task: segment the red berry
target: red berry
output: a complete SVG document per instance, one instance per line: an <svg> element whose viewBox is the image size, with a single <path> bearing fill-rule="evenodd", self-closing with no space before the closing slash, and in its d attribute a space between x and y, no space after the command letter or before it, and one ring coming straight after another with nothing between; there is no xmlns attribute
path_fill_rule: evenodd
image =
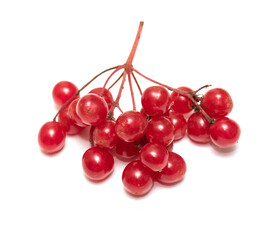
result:
<svg viewBox="0 0 273 240"><path fill-rule="evenodd" d="M120 115L116 121L116 127L115 127L118 137L124 141L128 142L132 142L137 140L145 135L145 133L148 123L146 118L142 113L135 111L127 111Z"/></svg>
<svg viewBox="0 0 273 240"><path fill-rule="evenodd" d="M203 96L201 103L201 105L205 112L212 118L216 118L223 117L230 113L233 107L233 102L230 95L229 94L226 90L219 88L215 88L210 90Z"/></svg>
<svg viewBox="0 0 273 240"><path fill-rule="evenodd" d="M153 171L159 171L163 169L166 165L168 161L168 156L169 154L165 146L162 145L157 143L148 143L141 149L139 157L142 164L143 164Z"/></svg>
<svg viewBox="0 0 273 240"><path fill-rule="evenodd" d="M192 104L191 100L187 97L184 96L174 91L173 91L170 97L170 106L173 111L184 114L192 111ZM192 92L193 90L187 87L180 87L177 89L187 92Z"/></svg>
<svg viewBox="0 0 273 240"><path fill-rule="evenodd" d="M172 142L174 138L174 127L170 120L166 117L154 117L149 121L147 129L146 136L149 142L154 142L162 144L165 146L167 146L172 143Z"/></svg>
<svg viewBox="0 0 273 240"><path fill-rule="evenodd" d="M145 168L139 160L137 160L129 163L124 169L122 176L122 181L126 190L130 193L134 195L143 195L149 192L153 186L153 177L151 172Z"/></svg>
<svg viewBox="0 0 273 240"><path fill-rule="evenodd" d="M189 138L193 141L200 143L206 143L210 142L210 138L209 131L210 125L208 121L201 112L197 112L195 113L194 113L189 117L187 125L187 131Z"/></svg>
<svg viewBox="0 0 273 240"><path fill-rule="evenodd" d="M163 87L159 86L154 86L147 88L143 93L141 98L141 102L145 113L151 116L158 116L163 114L168 110L170 99L170 95L168 91Z"/></svg>
<svg viewBox="0 0 273 240"><path fill-rule="evenodd" d="M72 83L68 81L61 81L54 86L52 93L53 99L55 103L58 107L60 107L68 100L74 95L75 95L78 90L78 88Z"/></svg>
<svg viewBox="0 0 273 240"><path fill-rule="evenodd" d="M59 151L64 147L66 134L65 133L63 126L58 122L52 121L45 123L41 128L38 135L38 142L42 151L46 153L54 153Z"/></svg>
<svg viewBox="0 0 273 240"><path fill-rule="evenodd" d="M107 150L99 148L100 147L92 147L94 148L89 148L84 154L82 159L82 163L83 169L87 178L91 180L98 181L105 179L107 177L112 173L114 165L114 161L113 157Z"/></svg>
<svg viewBox="0 0 273 240"><path fill-rule="evenodd" d="M95 145L100 147L110 149L114 147L117 143L118 139L117 135L115 131L115 122L111 120L106 120L94 127L92 136Z"/></svg>
<svg viewBox="0 0 273 240"><path fill-rule="evenodd" d="M96 125L100 123L106 119L108 111L108 107L107 104L103 98L95 94L91 93L80 98L78 102L76 107L76 111L78 115L83 122L84 123L88 125Z"/></svg>
<svg viewBox="0 0 273 240"><path fill-rule="evenodd" d="M175 183L183 179L184 176L186 172L186 164L183 158L179 155L173 152L169 152L169 155L168 162L165 168L164 168L160 171L158 173L157 171L155 176L157 181L161 182L159 183L170 184Z"/></svg>
<svg viewBox="0 0 273 240"><path fill-rule="evenodd" d="M72 135L79 133L83 128L75 124L70 117L68 113L68 107L70 106L65 106L60 112L58 116L58 122L61 123L65 130L67 134Z"/></svg>
<svg viewBox="0 0 273 240"><path fill-rule="evenodd" d="M114 101L111 93L108 89L99 87L100 88L96 88L90 91L89 93L93 93L98 95L102 97L106 102L108 106L108 110L110 110L110 109L112 105L111 105ZM100 94L103 93L102 95Z"/></svg>
<svg viewBox="0 0 273 240"><path fill-rule="evenodd" d="M241 131L239 126L235 121L231 119L226 117L221 117L223 118L216 119L216 120L210 127L210 136L213 143L217 146L221 148L227 148L231 147L236 144L240 136Z"/></svg>
<svg viewBox="0 0 273 240"><path fill-rule="evenodd" d="M185 134L187 127L187 123L185 119L183 114L175 112L170 112L168 117L174 126L174 140L178 140L183 138L185 135Z"/></svg>
<svg viewBox="0 0 273 240"><path fill-rule="evenodd" d="M76 111L76 106L79 100L79 98L77 98L73 100L72 101L69 105L68 110L68 114L71 119L74 123L76 125L81 127L85 127L89 125L84 124L78 115Z"/></svg>
<svg viewBox="0 0 273 240"><path fill-rule="evenodd" d="M140 149L136 144L135 142L126 142L120 139L119 139L116 146L115 151L117 157L122 160L130 160L134 158L138 157Z"/></svg>

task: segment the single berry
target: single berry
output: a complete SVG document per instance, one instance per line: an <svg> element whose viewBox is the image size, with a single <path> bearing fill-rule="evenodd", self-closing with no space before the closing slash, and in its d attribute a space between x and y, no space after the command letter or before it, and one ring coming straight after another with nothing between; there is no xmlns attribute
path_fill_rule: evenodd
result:
<svg viewBox="0 0 273 240"><path fill-rule="evenodd" d="M189 138L193 141L199 143L206 143L210 142L210 136L209 131L210 125L208 121L201 112L195 112L197 113L193 113L189 118L187 124L187 133Z"/></svg>
<svg viewBox="0 0 273 240"><path fill-rule="evenodd" d="M215 88L210 90L203 96L201 103L201 105L205 112L212 118L216 118L223 117L230 113L233 107L233 102L230 95L229 94L226 90L219 88Z"/></svg>
<svg viewBox="0 0 273 240"><path fill-rule="evenodd" d="M120 139L119 138L115 149L116 156L120 159L123 160L130 160L138 157L140 149L137 145L137 143L133 142L126 142Z"/></svg>
<svg viewBox="0 0 273 240"><path fill-rule="evenodd" d="M118 139L117 135L115 131L115 122L111 120L106 120L96 126L94 126L92 137L95 145L103 148L112 149L117 143Z"/></svg>
<svg viewBox="0 0 273 240"><path fill-rule="evenodd" d="M165 168L158 172L157 171L155 177L158 182L165 184L170 184L178 182L182 180L186 172L186 164L183 158L179 155L173 152L169 152L169 155L168 162Z"/></svg>
<svg viewBox="0 0 273 240"><path fill-rule="evenodd" d="M128 142L132 142L137 140L145 135L146 130L148 123L146 118L142 113L135 111L127 111L120 115L116 121L116 125L115 129L118 136L118 137L124 141Z"/></svg>
<svg viewBox="0 0 273 240"><path fill-rule="evenodd" d="M99 148L100 147L92 147L87 150L84 154L82 160L82 164L84 172L87 178L94 181L100 181L104 179L110 175L112 173L114 165L114 161L113 157L107 150Z"/></svg>
<svg viewBox="0 0 273 240"><path fill-rule="evenodd" d="M227 148L231 147L236 144L239 139L241 131L239 126L235 121L231 119L226 117L222 117L222 118L215 119L217 120L210 126L210 137L213 143L217 146L221 148Z"/></svg>
<svg viewBox="0 0 273 240"><path fill-rule="evenodd" d="M159 116L165 114L168 109L170 101L170 95L166 88L159 86L151 86L153 87L148 87L143 93L141 98L141 102L145 113L151 116Z"/></svg>
<svg viewBox="0 0 273 240"><path fill-rule="evenodd" d="M68 100L73 96L75 95L78 90L78 88L72 83L68 81L61 81L54 86L52 93L53 99L55 103L58 107L60 107Z"/></svg>
<svg viewBox="0 0 273 240"><path fill-rule="evenodd" d="M170 97L170 107L173 111L184 114L191 112L193 108L192 109L192 104L191 100L187 97L180 94L174 91L173 91ZM180 87L177 89L187 92L192 92L193 90L187 87Z"/></svg>
<svg viewBox="0 0 273 240"><path fill-rule="evenodd" d="M83 122L84 123L88 125L96 125L100 123L106 119L108 111L108 107L107 104L103 98L95 94L91 93L88 94L80 98L76 106L76 111L78 115Z"/></svg>
<svg viewBox="0 0 273 240"><path fill-rule="evenodd" d="M76 107L79 100L79 98L77 98L73 100L72 101L69 105L68 110L68 114L70 118L74 123L76 125L81 127L85 127L89 125L83 123L81 119L78 115L76 111Z"/></svg>
<svg viewBox="0 0 273 240"><path fill-rule="evenodd" d="M63 126L65 131L66 131L66 134L70 135L74 135L79 133L83 128L75 124L70 117L68 113L68 110L69 106L65 106L60 112L58 116L58 122Z"/></svg>
<svg viewBox="0 0 273 240"><path fill-rule="evenodd" d="M168 117L172 124L173 124L174 128L174 140L178 140L182 139L185 135L187 127L187 121L185 119L183 114L175 112L170 112Z"/></svg>
<svg viewBox="0 0 273 240"><path fill-rule="evenodd" d="M40 130L38 134L38 142L41 149L43 151L46 153L54 153L59 151L64 147L66 134L64 128L59 122L52 121L45 123L40 129Z"/></svg>
<svg viewBox="0 0 273 240"><path fill-rule="evenodd" d="M89 93L93 93L98 95L102 97L106 102L108 106L108 109L109 111L112 106L112 104L114 101L111 93L108 89L99 87L100 88L96 88L90 91Z"/></svg>
<svg viewBox="0 0 273 240"><path fill-rule="evenodd" d="M154 182L152 173L148 170L142 164L139 160L138 160L130 162L125 168L124 168L122 176L122 181L126 190L130 193L138 196L143 195L147 193L152 189L153 185Z"/></svg>
<svg viewBox="0 0 273 240"><path fill-rule="evenodd" d="M153 171L159 171L163 169L166 165L168 161L168 155L169 155L168 151L165 146L162 145L157 143L148 143L141 149L139 157L142 164L146 166Z"/></svg>
<svg viewBox="0 0 273 240"><path fill-rule="evenodd" d="M174 127L170 120L166 117L154 117L149 121L147 129L146 136L149 142L154 142L159 143L165 146L167 146L172 143L172 142L174 138Z"/></svg>

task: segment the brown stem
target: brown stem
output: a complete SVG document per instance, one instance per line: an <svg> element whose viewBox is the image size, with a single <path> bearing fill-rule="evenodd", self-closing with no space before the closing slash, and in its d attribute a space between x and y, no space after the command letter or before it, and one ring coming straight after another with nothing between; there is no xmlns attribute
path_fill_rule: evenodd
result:
<svg viewBox="0 0 273 240"><path fill-rule="evenodd" d="M130 67L132 66L132 64L136 50L137 50L137 48L140 38L142 30L144 23L142 20L139 24L139 26L137 34L133 45L130 53L126 62L126 65Z"/></svg>
<svg viewBox="0 0 273 240"><path fill-rule="evenodd" d="M108 89L109 90L120 80L123 75L123 72L119 77Z"/></svg>
<svg viewBox="0 0 273 240"><path fill-rule="evenodd" d="M201 87L195 91L192 92L195 94L201 90L205 88L207 88L213 85L205 85Z"/></svg>
<svg viewBox="0 0 273 240"><path fill-rule="evenodd" d="M56 119L59 114L68 104L69 103L77 96L78 96L80 92L84 89L98 77L104 73L111 70L116 69L121 66L114 66L116 67L109 68L105 70L98 74L94 77L82 87L69 99L63 104L56 114L53 119L53 121L56 121Z"/></svg>
<svg viewBox="0 0 273 240"><path fill-rule="evenodd" d="M135 69L133 67L133 71L134 71L144 78L156 84L164 87L171 91L177 92L178 93L189 98L196 106L199 110L206 118L209 122L210 123L211 123L215 120L213 118L209 117L209 116L203 109L196 101L194 98L192 93L184 91L174 88L173 88L169 86L156 81L144 75Z"/></svg>

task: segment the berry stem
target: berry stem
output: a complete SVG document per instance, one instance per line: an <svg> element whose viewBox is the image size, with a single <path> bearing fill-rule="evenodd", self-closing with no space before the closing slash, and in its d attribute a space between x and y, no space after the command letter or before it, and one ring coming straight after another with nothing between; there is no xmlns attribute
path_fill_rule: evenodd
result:
<svg viewBox="0 0 273 240"><path fill-rule="evenodd" d="M120 86L118 94L115 101L114 100L114 104L111 107L109 111L109 115L112 115L113 112L116 107L119 107L119 101L121 97L122 89L123 91L124 84L126 80L126 76L127 74L125 70L123 73L123 75L122 82Z"/></svg>
<svg viewBox="0 0 273 240"><path fill-rule="evenodd" d="M132 70L131 73L136 84L139 90L140 94L141 95L142 95L142 91L138 82Z"/></svg>
<svg viewBox="0 0 273 240"><path fill-rule="evenodd" d="M139 24L139 26L137 34L133 45L130 53L127 60L125 65L129 67L130 68L132 68L132 64L134 57L135 53L137 49L138 44L140 39L141 34L144 23L142 20Z"/></svg>
<svg viewBox="0 0 273 240"><path fill-rule="evenodd" d="M210 123L211 123L215 120L213 118L209 117L209 116L203 109L196 101L193 96L194 96L194 93L192 92L188 92L184 91L174 88L173 88L169 86L156 81L144 75L135 69L133 67L133 71L134 71L141 76L146 79L156 84L164 87L171 91L177 92L178 93L189 98L198 109L206 118L209 122Z"/></svg>
<svg viewBox="0 0 273 240"><path fill-rule="evenodd" d="M205 88L207 88L213 85L205 85L201 87L195 91L192 92L195 94L201 90Z"/></svg>
<svg viewBox="0 0 273 240"><path fill-rule="evenodd" d="M83 90L97 78L104 73L108 71L110 71L114 69L118 69L119 67L123 67L121 66L114 66L116 67L112 67L105 70L101 72L94 77L82 87L69 99L62 105L56 114L53 119L53 121L56 121L56 119L59 114L73 99L80 94L81 91Z"/></svg>
<svg viewBox="0 0 273 240"><path fill-rule="evenodd" d="M109 90L120 80L123 75L123 72L119 77L108 89Z"/></svg>
<svg viewBox="0 0 273 240"><path fill-rule="evenodd" d="M113 75L120 70L124 68L124 65L120 65L122 66L118 66L110 75L105 82L103 86L103 90L105 88L108 82ZM101 96L103 93L102 91Z"/></svg>
<svg viewBox="0 0 273 240"><path fill-rule="evenodd" d="M133 89L131 80L131 76L130 71L127 71L129 85L131 94L132 102L133 106L133 110L136 110L136 106L135 101Z"/></svg>

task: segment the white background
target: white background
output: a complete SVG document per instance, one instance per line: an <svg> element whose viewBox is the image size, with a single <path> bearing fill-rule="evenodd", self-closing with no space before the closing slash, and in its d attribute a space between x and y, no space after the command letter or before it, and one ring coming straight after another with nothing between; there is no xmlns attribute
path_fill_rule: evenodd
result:
<svg viewBox="0 0 273 240"><path fill-rule="evenodd" d="M1 86L0 217L0 239L199 239L273 239L272 154L272 116L273 46L273 13L272 1L259 0L199 1L134 1L19 1L0 2L0 72ZM84 177L80 159L89 146L87 132L83 132L80 136L68 137L63 151L52 156L45 155L38 149L37 136L40 127L43 123L52 119L56 112L51 93L53 86L61 80L73 81L79 88L100 71L125 62L134 40L138 25L141 20L145 22L140 42L134 61L135 68L152 78L175 87L186 86L196 89L203 85L208 84L228 90L234 100L234 108L230 116L240 124L242 132L238 145L231 151L220 152L210 145L195 145L186 137L175 144L174 150L184 158L188 167L185 179L181 183L168 187L156 184L149 194L141 198L133 198L125 192L121 180L121 176L125 163L116 160L114 173L103 183L91 183ZM125 87L120 106L126 110L131 108L131 100ZM97 86L102 86L107 74L92 85L88 91ZM139 81L143 89L150 84L139 77Z"/></svg>

